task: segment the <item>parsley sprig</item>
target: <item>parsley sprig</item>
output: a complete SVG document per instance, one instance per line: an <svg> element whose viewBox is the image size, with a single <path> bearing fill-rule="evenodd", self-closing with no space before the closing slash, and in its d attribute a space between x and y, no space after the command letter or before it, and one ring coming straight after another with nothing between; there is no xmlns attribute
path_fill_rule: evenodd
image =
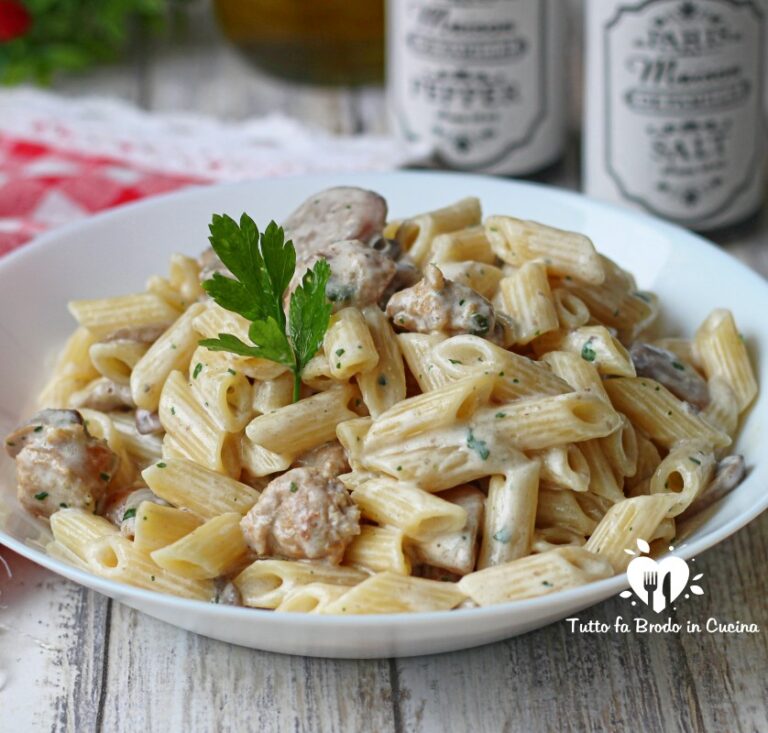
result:
<svg viewBox="0 0 768 733"><path fill-rule="evenodd" d="M302 371L319 348L329 324L332 306L324 294L331 270L326 260L320 259L304 274L301 285L292 293L287 315L284 308L284 294L295 272L296 254L292 241L286 241L283 229L272 220L261 235L252 219L245 212L238 223L227 215L214 215L211 223L209 240L215 252L236 279L216 273L202 285L220 307L239 314L251 322L248 333L252 346L232 334L220 333L217 339L203 339L200 344L211 350L267 359L288 367L294 375L293 400L298 401Z"/></svg>

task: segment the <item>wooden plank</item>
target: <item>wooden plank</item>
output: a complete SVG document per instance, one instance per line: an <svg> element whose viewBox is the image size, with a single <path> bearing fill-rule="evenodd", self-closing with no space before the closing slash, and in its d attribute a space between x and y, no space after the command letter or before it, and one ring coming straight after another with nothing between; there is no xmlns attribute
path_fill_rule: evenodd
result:
<svg viewBox="0 0 768 733"><path fill-rule="evenodd" d="M260 652L215 641L183 631L116 603L113 611L104 703L100 720L102 729L112 732L143 730L164 731L188 730L198 732L227 730L280 731L394 731L387 661L344 661L313 659Z"/></svg>

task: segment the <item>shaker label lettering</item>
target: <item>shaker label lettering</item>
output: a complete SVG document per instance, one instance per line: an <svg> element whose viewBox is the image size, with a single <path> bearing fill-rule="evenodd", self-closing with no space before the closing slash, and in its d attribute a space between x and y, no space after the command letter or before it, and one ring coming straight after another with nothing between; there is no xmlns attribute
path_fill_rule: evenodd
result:
<svg viewBox="0 0 768 733"><path fill-rule="evenodd" d="M691 225L722 212L751 182L757 171L762 127L759 89L762 82L761 38L765 18L752 0L648 0L621 6L604 27L605 58L606 156L607 170L624 196L654 213Z"/></svg>

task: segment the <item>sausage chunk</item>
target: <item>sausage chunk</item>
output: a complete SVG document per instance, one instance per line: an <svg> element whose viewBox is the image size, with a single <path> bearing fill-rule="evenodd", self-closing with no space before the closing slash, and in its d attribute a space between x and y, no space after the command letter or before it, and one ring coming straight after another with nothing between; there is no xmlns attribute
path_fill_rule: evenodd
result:
<svg viewBox="0 0 768 733"><path fill-rule="evenodd" d="M505 342L505 326L495 313L490 302L471 288L448 280L436 266L429 264L425 270L424 278L415 285L392 295L386 309L387 315L399 329L423 333L470 334L498 342Z"/></svg>
<svg viewBox="0 0 768 733"><path fill-rule="evenodd" d="M84 425L82 417L76 410L48 410L41 412L6 438L6 450L16 461L19 503L33 515L47 517L62 507L76 507L93 511L95 504L103 495L110 479L116 470L118 458L104 441L91 436Z"/></svg>
<svg viewBox="0 0 768 733"><path fill-rule="evenodd" d="M294 559L325 559L337 565L341 560L347 545L359 531L360 512L341 483L314 467L293 468L267 484L258 501L240 523L247 543L259 556L278 556Z"/></svg>
<svg viewBox="0 0 768 733"><path fill-rule="evenodd" d="M637 341L632 344L629 353L636 370L638 377L645 377L653 379L663 385L678 398L700 409L706 407L710 400L709 391L706 381L691 367L681 362L675 354L665 349L642 342Z"/></svg>
<svg viewBox="0 0 768 733"><path fill-rule="evenodd" d="M316 468L321 471L324 475L334 478L351 470L350 468L344 448L338 441L330 441L308 451L297 458L295 462L295 467L311 467Z"/></svg>
<svg viewBox="0 0 768 733"><path fill-rule="evenodd" d="M136 523L136 513L139 506L142 502L146 501L165 506L169 505L165 501L156 496L148 487L141 485L131 487L123 491L114 492L108 496L102 511L103 516L119 528L122 535L130 539L134 538Z"/></svg>
<svg viewBox="0 0 768 733"><path fill-rule="evenodd" d="M683 516L687 518L697 514L723 498L737 487L743 480L746 474L746 464L743 456L736 454L722 458L718 464L713 478L700 494L685 511Z"/></svg>
<svg viewBox="0 0 768 733"><path fill-rule="evenodd" d="M292 292L300 283L307 269L311 268L319 259L324 258L328 261L331 273L326 289L327 296L333 303L335 312L350 305L361 308L378 302L395 274L396 266L393 260L359 241L350 240L336 242L316 251L312 255L297 262L296 271L289 290Z"/></svg>
<svg viewBox="0 0 768 733"><path fill-rule="evenodd" d="M366 244L373 242L378 238L384 228L387 212L386 202L378 193L354 187L334 187L318 193L308 199L286 218L283 224L287 239L292 240L299 258L307 256L313 252L339 241L346 240L358 240Z"/></svg>

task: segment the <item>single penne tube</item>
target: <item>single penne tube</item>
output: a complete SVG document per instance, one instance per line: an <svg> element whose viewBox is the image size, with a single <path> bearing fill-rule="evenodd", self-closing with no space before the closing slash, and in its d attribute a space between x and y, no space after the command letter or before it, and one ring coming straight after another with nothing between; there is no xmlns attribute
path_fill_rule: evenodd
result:
<svg viewBox="0 0 768 733"><path fill-rule="evenodd" d="M600 521L585 545L585 549L609 561L616 573L624 572L633 557L624 550L636 551L636 545L638 538L649 542L660 524L665 518L676 499L668 494L658 494L653 496L641 496L625 499L613 505Z"/></svg>
<svg viewBox="0 0 768 733"><path fill-rule="evenodd" d="M674 501L670 506L667 516L674 517L685 511L696 499L710 482L714 474L716 461L714 455L707 444L701 441L687 441L681 443L673 449L658 466L650 481L650 495L664 494L672 496Z"/></svg>
<svg viewBox="0 0 768 733"><path fill-rule="evenodd" d="M483 533L477 567L483 568L501 564L530 554L536 518L539 489L540 463L536 460L530 460L511 469L503 476L493 476L490 480L484 515Z"/></svg>
<svg viewBox="0 0 768 733"><path fill-rule="evenodd" d="M202 519L192 512L144 500L137 508L134 541L135 548L147 554L172 544L196 529L203 523Z"/></svg>
<svg viewBox="0 0 768 733"><path fill-rule="evenodd" d="M580 443L580 448L590 470L589 492L604 498L612 503L625 499L622 488L623 482L614 471L613 467L606 454L600 440L591 440Z"/></svg>
<svg viewBox="0 0 768 733"><path fill-rule="evenodd" d="M248 554L249 549L244 539L240 524L242 516L238 511L214 517L173 543L151 553L152 560L161 567L184 577L199 579L213 578L233 572L241 566Z"/></svg>
<svg viewBox="0 0 768 733"><path fill-rule="evenodd" d="M145 282L145 289L147 292L157 296L165 301L171 306L179 310L184 310L186 303L181 295L171 284L167 279L158 275L150 275Z"/></svg>
<svg viewBox="0 0 768 733"><path fill-rule="evenodd" d="M149 467L142 472L142 477L149 488L158 496L174 506L188 509L204 519L209 519L222 514L234 512L244 515L255 504L259 497L259 492L247 485L191 461L182 459L167 459Z"/></svg>
<svg viewBox="0 0 768 733"><path fill-rule="evenodd" d="M179 253L174 253L170 258L168 279L171 285L178 293L181 298L181 302L184 307L199 299L204 293L201 282L201 267L196 259Z"/></svg>
<svg viewBox="0 0 768 733"><path fill-rule="evenodd" d="M411 573L411 564L404 550L405 535L401 529L393 527L366 525L362 525L360 534L353 538L346 550L343 563L373 572L382 572L387 570L406 575Z"/></svg>
<svg viewBox="0 0 768 733"><path fill-rule="evenodd" d="M582 547L586 542L586 537L582 534L570 529L563 527L544 527L535 530L531 548L532 553L537 554L564 546L569 546Z"/></svg>
<svg viewBox="0 0 768 733"><path fill-rule="evenodd" d="M483 525L484 510L486 499L482 492L470 485L462 485L444 492L439 497L465 508L467 515L467 522L460 530L439 535L428 541L413 541L409 544L410 550L419 562L460 575L465 575L473 570L477 561L478 536Z"/></svg>
<svg viewBox="0 0 768 733"><path fill-rule="evenodd" d="M532 451L529 455L533 458L538 458L541 464L540 476L542 480L560 488L564 488L579 492L587 492L590 482L590 468L578 444L568 443L569 444L558 445L539 451Z"/></svg>
<svg viewBox="0 0 768 733"><path fill-rule="evenodd" d="M148 555L135 548L134 544L125 538L115 535L96 540L86 548L86 560L92 572L107 579L162 593L200 600L211 601L214 595L213 581L189 578L159 567Z"/></svg>
<svg viewBox="0 0 768 733"><path fill-rule="evenodd" d="M257 560L243 570L233 581L239 592L245 606L258 608L275 609L282 603L287 594L296 588L314 583L321 583L350 587L364 580L369 575L357 569L330 565L323 562L311 561L288 561L267 559Z"/></svg>
<svg viewBox="0 0 768 733"><path fill-rule="evenodd" d="M122 414L114 412L111 415L112 424L119 435L125 452L130 460L141 470L151 464L161 460L163 453L163 441L159 434L142 434L138 432L134 415L130 413Z"/></svg>
<svg viewBox="0 0 768 733"><path fill-rule="evenodd" d="M708 379L718 377L727 382L734 394L741 414L753 401L757 393L757 384L754 372L744 340L739 333L732 313L725 309L715 309L707 318L697 331L695 339L697 351L700 356L704 371Z"/></svg>
<svg viewBox="0 0 768 733"><path fill-rule="evenodd" d="M459 262L444 263L439 267L445 278L453 282L469 287L488 299L492 299L496 293L503 276L501 269L482 262L465 261Z"/></svg>
<svg viewBox="0 0 768 733"><path fill-rule="evenodd" d="M554 288L552 291L552 296L560 327L566 330L572 330L578 328L587 324L591 317L590 311L584 302L576 295L572 291L562 288Z"/></svg>
<svg viewBox="0 0 768 733"><path fill-rule="evenodd" d="M620 414L622 421L621 427L609 435L599 439L601 449L619 483L623 483L624 478L634 476L637 470L638 458L638 444L637 437L634 427L626 416Z"/></svg>
<svg viewBox="0 0 768 733"><path fill-rule="evenodd" d="M468 197L460 200L449 206L409 218L401 222L395 237L402 248L414 262L417 266L422 267L426 264L435 238L440 234L462 230L468 227L480 225L482 214L479 200L474 197Z"/></svg>
<svg viewBox="0 0 768 733"><path fill-rule="evenodd" d="M517 324L517 343L526 344L545 333L558 329L559 321L548 279L546 266L540 261L525 261L515 272L499 281L499 296L503 311L514 318Z"/></svg>
<svg viewBox="0 0 768 733"><path fill-rule="evenodd" d="M733 438L738 428L739 416L739 403L732 389L727 381L720 377L714 377L708 381L709 403L700 413L702 418L716 429Z"/></svg>
<svg viewBox="0 0 768 733"><path fill-rule="evenodd" d="M432 349L432 357L441 373L447 375L450 381L457 381L473 375L496 376L492 393L494 399L501 402L511 401L521 397L539 396L543 394L554 395L572 391L571 387L544 365L526 357L506 350L485 339L471 335L460 335L452 337L441 342Z"/></svg>
<svg viewBox="0 0 768 733"><path fill-rule="evenodd" d="M168 436L172 437L177 448L189 459L212 470L234 477L240 475L241 463L238 435L222 431L208 412L203 403L199 402L186 378L178 371L172 371L163 387L158 408L159 418Z"/></svg>
<svg viewBox="0 0 768 733"><path fill-rule="evenodd" d="M249 323L245 318L235 313L226 310L210 300L195 316L193 322L194 330L203 338L217 338L221 333L225 333L234 335L247 344L250 340L248 335ZM252 357L246 357L233 354L225 354L232 368L244 374L250 378L261 380L272 379L286 372L287 367L267 359Z"/></svg>
<svg viewBox="0 0 768 733"><path fill-rule="evenodd" d="M488 402L494 385L495 376L478 375L465 378L426 393L401 401L374 420L365 438L364 450L368 452L395 442L401 442L417 434L453 425L468 418L483 404Z"/></svg>
<svg viewBox="0 0 768 733"><path fill-rule="evenodd" d="M155 294L149 292L108 298L70 301L68 309L79 325L85 327L98 339L106 337L113 333L126 329L167 328L179 317L180 311Z"/></svg>
<svg viewBox="0 0 768 733"><path fill-rule="evenodd" d="M496 259L483 226L477 225L444 234L440 234L434 238L428 260L433 263L439 265L456 262L470 261L493 264Z"/></svg>
<svg viewBox="0 0 768 733"><path fill-rule="evenodd" d="M356 374L368 372L375 367L379 360L377 349L365 318L358 308L349 307L341 310L332 317L323 342L323 349L328 361L330 375L334 380L347 381Z"/></svg>
<svg viewBox="0 0 768 733"><path fill-rule="evenodd" d="M342 383L335 379L331 375L329 362L322 348L309 360L302 373L302 383L314 391L326 391L341 384Z"/></svg>
<svg viewBox="0 0 768 733"><path fill-rule="evenodd" d="M148 344L125 339L117 339L113 341L95 343L89 348L89 353L92 364L101 375L118 384L129 384L132 370L149 348Z"/></svg>
<svg viewBox="0 0 768 733"><path fill-rule="evenodd" d="M567 529L584 536L590 535L595 529L597 522L586 514L579 503L576 495L573 491L547 488L541 486L538 495L538 502L535 512L535 519L537 528L558 527Z"/></svg>
<svg viewBox="0 0 768 733"><path fill-rule="evenodd" d="M372 423L372 418L366 416L345 421L337 425L336 432L337 438L344 449L349 463L352 469L356 470L362 467L361 461L364 441L366 435Z"/></svg>
<svg viewBox="0 0 768 733"><path fill-rule="evenodd" d="M286 372L278 377L267 380L254 382L252 389L252 409L255 414L265 414L286 406L293 402L293 376Z"/></svg>
<svg viewBox="0 0 768 733"><path fill-rule="evenodd" d="M540 360L551 368L553 374L568 384L573 390L590 393L606 401L610 402L602 380L594 364L585 360L579 355L565 351L550 351L542 356Z"/></svg>
<svg viewBox="0 0 768 733"><path fill-rule="evenodd" d="M458 585L477 605L484 606L545 595L581 586L594 581L610 577L614 571L607 560L581 547L564 546L471 573L460 580Z"/></svg>
<svg viewBox="0 0 768 733"><path fill-rule="evenodd" d="M499 440L508 442L521 450L545 449L558 444L583 441L608 435L621 425L621 419L612 407L599 398L587 393L576 392L561 395L524 399L499 405L480 408L472 418L472 425L480 429L494 433Z"/></svg>
<svg viewBox="0 0 768 733"><path fill-rule="evenodd" d="M441 371L439 367L435 364L431 356L433 348L447 337L441 334L402 333L397 336L399 346L410 372L417 382L422 392L428 392L445 385L450 381Z"/></svg>
<svg viewBox="0 0 768 733"><path fill-rule="evenodd" d="M540 259L546 263L547 270L551 275L568 276L589 284L600 284L606 278L602 263L590 239L583 235L558 229L534 222L507 216L491 216L484 223L487 236L496 255L505 262L518 268L528 261Z"/></svg>
<svg viewBox="0 0 768 733"><path fill-rule="evenodd" d="M359 394L352 384L333 388L274 411L254 418L246 428L246 435L250 441L270 451L295 457L323 443L335 439L337 425L343 421L359 417L347 406L354 400L359 398Z"/></svg>
<svg viewBox="0 0 768 733"><path fill-rule="evenodd" d="M287 612L312 613L323 613L326 607L349 590L347 586L315 582L304 585L297 586L287 592L275 610Z"/></svg>
<svg viewBox="0 0 768 733"><path fill-rule="evenodd" d="M724 448L731 444L730 437L713 426L698 415L688 410L683 402L679 400L661 384L648 378L618 378L606 380L604 385L615 408L628 417L635 427L640 429L657 444L669 450L682 440L703 440L715 448Z"/></svg>
<svg viewBox="0 0 768 733"><path fill-rule="evenodd" d="M420 612L449 610L459 605L467 597L456 584L402 575L394 572L383 572L372 576L350 589L344 594L324 608L323 613L344 615L357 614Z"/></svg>
<svg viewBox="0 0 768 733"><path fill-rule="evenodd" d="M51 530L55 541L72 553L81 560L85 562L85 550L88 545L97 540L107 536L119 534L119 529L107 520L86 510L77 508L62 508L51 515L50 520Z"/></svg>
<svg viewBox="0 0 768 733"><path fill-rule="evenodd" d="M293 462L295 458L294 454L278 453L271 451L252 441L245 436L241 440L240 447L241 465L244 472L255 478L264 477L287 470Z"/></svg>
<svg viewBox="0 0 768 733"><path fill-rule="evenodd" d="M253 416L251 384L243 373L214 360L208 360L205 354L199 353L203 349L197 349L190 363L190 386L199 403L203 405L207 414L220 430L231 433L240 432Z"/></svg>
<svg viewBox="0 0 768 733"><path fill-rule="evenodd" d="M198 337L193 325L196 316L204 310L204 304L194 304L179 317L152 345L149 349L133 367L130 377L131 392L137 407L152 411L157 410L164 384L172 371L186 371L188 365L193 353L197 347Z"/></svg>
<svg viewBox="0 0 768 733"><path fill-rule="evenodd" d="M567 334L557 348L575 354L594 366L600 374L615 376L635 377L636 372L630 356L625 347L603 326L583 326Z"/></svg>
<svg viewBox="0 0 768 733"><path fill-rule="evenodd" d="M383 477L376 477L364 482L353 489L352 498L365 517L380 524L393 526L400 529L410 538L418 540L428 540L440 534L460 530L466 525L467 513L463 507L435 496L423 490L416 484Z"/></svg>
<svg viewBox="0 0 768 733"><path fill-rule="evenodd" d="M405 369L397 338L385 314L377 306L367 306L362 312L371 335L378 358L378 363L374 369L358 374L357 381L364 403L373 417L378 417L406 397Z"/></svg>
<svg viewBox="0 0 768 733"><path fill-rule="evenodd" d="M437 492L491 475L502 474L528 459L507 440L500 439L492 425L477 426L466 422L449 427L431 430L398 442L394 442L372 451L364 449L358 461L362 469L386 474L391 477L417 483L421 489L430 492Z"/></svg>

